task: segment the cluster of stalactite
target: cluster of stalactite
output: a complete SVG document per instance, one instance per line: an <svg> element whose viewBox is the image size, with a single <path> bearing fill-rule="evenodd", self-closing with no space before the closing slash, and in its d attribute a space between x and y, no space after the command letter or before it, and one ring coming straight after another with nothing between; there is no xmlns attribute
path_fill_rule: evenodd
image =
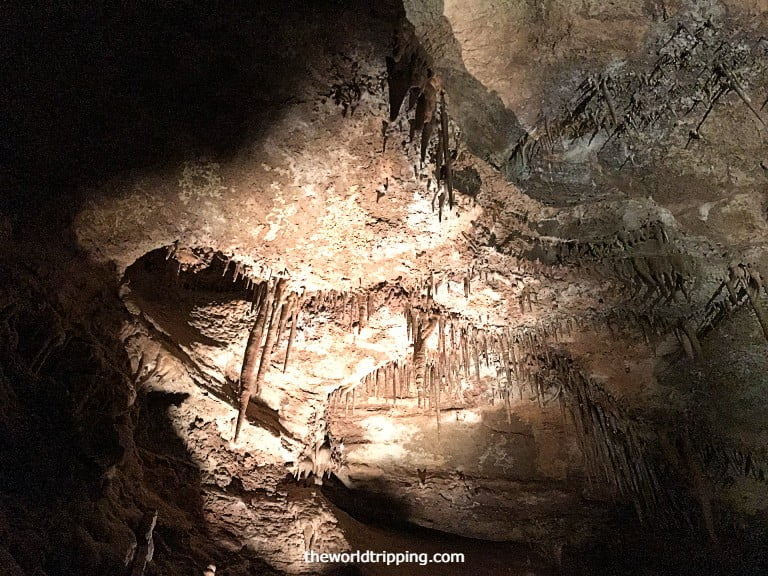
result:
<svg viewBox="0 0 768 576"><path fill-rule="evenodd" d="M407 304L403 309L412 350L407 356L379 367L354 384L336 390L331 396L331 407L336 410L353 411L356 403L366 401L369 397L383 398L396 406L398 399L416 399L417 409L434 411L439 425L440 413L446 402L461 398L464 389L474 382L478 390L484 390L491 405L497 401L504 403L510 417L512 396L516 391L521 399L526 388L531 395L531 399L543 404L553 400L546 398L546 391L551 387L546 376L538 370L540 350L544 350L545 356L549 354L546 344L558 342L580 324L575 318L560 318L539 322L535 327L515 329L492 327L479 327L459 315L446 312L425 297ZM437 345L427 345L431 338Z"/></svg>
<svg viewBox="0 0 768 576"><path fill-rule="evenodd" d="M698 502L703 523L713 541L717 540L711 490L712 482L728 483L737 474L765 482L768 460L755 452L698 442L687 426L666 432L648 429L630 416L620 404L602 385L584 373L558 345L575 331L604 328L624 331L630 326L643 332L647 340L666 337L671 331L678 335L683 349L695 358L702 352L693 318L677 319L648 312L614 310L605 316L552 318L521 328L479 327L458 315L444 311L425 295L405 303L404 314L412 350L408 355L379 367L354 384L335 391L330 397L331 410L352 414L356 404L367 404L371 398L380 398L395 406L404 399L403 406L413 406L413 399L419 412L434 414L439 435L441 411L462 400L464 392L473 384L492 405L500 401L511 419L514 395L545 406L556 400L564 414L569 414L584 453L588 476L593 482L607 486L633 503L640 520L663 519L677 525L692 525L695 521L690 512L690 502ZM746 267L736 267L728 279L742 291L762 287L760 276Z"/></svg>
<svg viewBox="0 0 768 576"><path fill-rule="evenodd" d="M447 312L435 304L433 298L444 284L449 287L446 275L432 274L409 286L384 282L370 288L353 291L323 291L304 296L286 290L287 279L275 279L255 284L252 308L257 315L248 342L241 377L240 413L236 433L240 431L251 396L259 391L277 344L290 325L283 368L287 365L300 311L310 318L325 315L347 330L361 330L381 306L403 309L412 350L408 355L378 368L353 385L339 389L331 396L332 408L354 410L355 404L371 397L391 400L394 406L399 399L416 399L418 408L434 411L439 425L440 413L446 402L461 397L462 389L473 381L480 389L484 388L491 403L500 401L510 410L510 399L515 390L520 398L527 389L531 399L543 404L563 395L564 386L552 383L563 379L541 368L548 364L550 346L571 335L572 331L608 329L612 333L623 333L630 329L639 331L648 344L673 332L684 351L691 359L701 358L701 340L732 306L752 302L762 326L765 318L760 295L765 288L757 269L736 265L710 301L703 315L704 319L697 323L694 315L678 317L630 308L613 308L608 313L552 318L521 328L480 327L456 314ZM463 279L464 294L469 297L473 275L484 272L469 269ZM520 294L520 307L531 306L531 294ZM436 348L426 344L436 332ZM648 225L646 232L655 236L654 227Z"/></svg>
<svg viewBox="0 0 768 576"><path fill-rule="evenodd" d="M748 303L753 309L766 339L768 342L768 316L763 299L763 293L768 294L768 290L765 285L761 274L755 267L743 264L730 266L726 277L720 284L707 304L700 324L697 331L700 337L705 336L730 315L734 309Z"/></svg>
<svg viewBox="0 0 768 576"><path fill-rule="evenodd" d="M180 249L178 243L176 242L165 247L167 261L173 259L175 263L177 276L184 272L188 272L194 274L210 266L222 264L222 279L230 274L232 283L242 282L247 292L255 290L257 285L261 283L263 278L271 277L275 272L266 265L258 264L249 264L229 254L225 254L208 248Z"/></svg>
<svg viewBox="0 0 768 576"><path fill-rule="evenodd" d="M677 120L699 110L699 123L689 134L688 144L701 138L700 130L716 104L729 94L735 94L761 125L766 126L761 111L767 104L758 109L748 92L748 86L760 81L768 65L768 44L763 37L752 41L744 37L743 29L738 29L732 37L709 21L692 28L680 23L674 33L658 48L656 60L643 72L626 68L589 76L580 85L575 96L558 120L542 119L536 127L519 140L509 160L510 166L518 173L530 170L532 163L546 153L562 149L570 141L585 137L591 142L599 135L605 135L600 151L612 142L631 137L636 142L646 133L657 139ZM628 162L634 164L646 146L624 146L619 149L623 155L622 167Z"/></svg>
<svg viewBox="0 0 768 576"><path fill-rule="evenodd" d="M735 447L710 441L698 445L697 449L700 458L706 467L709 474L715 481L725 486L731 486L737 478L748 478L762 482L766 482L768 478L768 456L765 452L759 453L752 449L745 447Z"/></svg>
<svg viewBox="0 0 768 576"><path fill-rule="evenodd" d="M698 504L704 527L713 541L718 542L713 501L713 483L729 486L737 476L765 482L768 471L768 459L763 451L759 452L743 447L728 446L712 442L712 434L696 434L694 425L685 418L674 428L651 429L630 416L615 398L599 383L584 373L571 358L561 353L553 353L542 359L539 371L550 375L543 383L559 387L558 397L562 410L569 413L581 445L589 478L632 500L640 521L663 520L678 525L693 525L695 520L691 513L691 500Z"/></svg>
<svg viewBox="0 0 768 576"><path fill-rule="evenodd" d="M486 391L490 403L499 401L508 406L513 392L521 399L526 392L530 400L545 405L563 393L558 373L544 368L550 360L552 347L571 338L574 332L609 330L613 335L636 331L649 343L664 339L673 332L681 341L681 348L687 351L688 345L681 340L690 339L692 348L700 352L701 346L691 318L680 318L627 308L615 308L604 314L550 317L530 325L516 328L487 326L481 327L455 313L446 312L425 296L419 300L406 301L403 309L412 352L402 358L382 365L354 384L337 389L331 396L332 407L349 412L358 403L370 397L381 398L396 404L399 399L417 399L417 407L440 410L439 398L460 398L463 385L473 384ZM427 348L426 342L433 333L437 333L436 346Z"/></svg>
<svg viewBox="0 0 768 576"><path fill-rule="evenodd" d="M321 316L327 317L340 326L350 331L356 330L361 331L368 323L370 319L381 307L388 306L399 307L408 296L410 290L416 290L395 283L383 282L369 288L362 288L358 290L344 291L331 290L314 292L308 295L304 304L304 310L308 317L315 318Z"/></svg>
<svg viewBox="0 0 768 576"><path fill-rule="evenodd" d="M285 331L290 330L283 363L283 372L287 367L302 307L303 294L287 290L287 278L272 278L256 285L251 309L255 312L255 318L246 346L240 379L239 411L233 440L237 441L245 419L248 405L253 395L259 393L277 345Z"/></svg>
<svg viewBox="0 0 768 576"><path fill-rule="evenodd" d="M564 415L569 414L583 450L588 477L594 482L608 487L632 502L640 519L646 521L662 518L677 525L691 525L690 501L698 502L704 524L712 539L716 540L712 499L709 486L712 481L729 483L736 474L765 482L768 459L749 450L714 446L711 442L698 443L686 426L661 438L659 432L639 424L602 385L584 373L573 360L556 347L557 343L570 335L572 330L601 325L602 318L585 321L565 317L518 329L480 328L458 316L444 313L435 307L419 307L420 302L405 309L406 322L414 351L407 356L379 367L352 386L337 390L331 397L331 410L353 413L356 403L366 404L371 397L381 398L395 406L401 399L416 399L419 411L434 414L439 435L441 410L461 399L465 385L473 381L483 391L490 404L501 402L510 417L513 394L544 406L557 400ZM437 345L421 352L417 345L436 334ZM671 326L660 321L654 323L658 330Z"/></svg>
<svg viewBox="0 0 768 576"><path fill-rule="evenodd" d="M544 237L535 240L527 254L528 259L536 258L551 269L560 266L579 266L593 269L598 276L615 278L629 293L629 299L652 308L682 301L691 302L692 290L696 280L696 266L693 259L677 249L670 241L670 231L660 222L651 220L636 230L622 230L612 235L593 240L563 239Z"/></svg>
<svg viewBox="0 0 768 576"><path fill-rule="evenodd" d="M650 344L666 337L666 335L673 331L675 326L675 318L665 314L658 314L651 310L640 310L630 307L613 307L606 314L594 318L592 325L596 330L605 326L614 337L630 331L638 332L646 344Z"/></svg>
<svg viewBox="0 0 768 576"><path fill-rule="evenodd" d="M396 27L393 40L393 54L386 59L390 109L389 122L385 122L382 131L385 150L390 125L394 126L401 114L402 103L407 99L406 117L413 110L413 116L409 121L409 141L413 142L417 134L420 133L420 160L422 168L429 152L434 165L434 174L429 177L437 186L432 202L433 210L436 201L438 206L438 217L441 222L446 201L450 210L455 204L453 177L453 161L455 157L455 150L451 148L450 135L450 120L441 79L434 73L431 57L425 52L415 34L413 26L405 20ZM437 142L433 144L434 129L437 129ZM414 172L421 175L422 171L417 165ZM439 184L444 183L444 190Z"/></svg>
<svg viewBox="0 0 768 576"><path fill-rule="evenodd" d="M365 403L369 398L382 399L395 405L401 400L413 397L413 374L411 363L406 359L400 359L383 364L351 386L344 387L336 390L329 396L329 408L334 411L342 411L346 414L354 413L357 402Z"/></svg>
<svg viewBox="0 0 768 576"><path fill-rule="evenodd" d="M394 311L407 308L411 302L419 300L423 303L431 302L440 289L444 289L448 293L453 285L454 290L458 289L466 297L470 296L472 279L481 274L472 267L463 272L433 272L410 282L401 281L393 282L381 282L371 287L345 291L335 290L319 291L306 294L303 306L303 311L310 322L319 317L327 318L348 331L360 331L367 326L372 316L384 306ZM461 288L456 287L460 282Z"/></svg>
<svg viewBox="0 0 768 576"><path fill-rule="evenodd" d="M362 98L366 94L380 95L387 80L384 73L375 75L360 73L356 62L352 67L351 73L342 78L339 72L330 87L330 91L325 97L331 98L336 106L340 107L343 116L353 116ZM333 66L332 70L338 70L342 66Z"/></svg>
<svg viewBox="0 0 768 576"><path fill-rule="evenodd" d="M610 235L592 239L566 239L547 236L536 236L519 232L510 236L523 243L528 248L522 248L522 256L508 255L507 266L522 275L544 276L555 279L565 279L572 267L578 266L582 273L592 273L596 278L613 280L617 289L621 290L622 295L642 307L654 307L690 302L698 274L698 267L694 259L678 248L676 234L659 221L648 221L635 230L622 230ZM500 252L506 254L506 242L486 238L482 240ZM485 271L479 265L477 271L481 274Z"/></svg>
<svg viewBox="0 0 768 576"><path fill-rule="evenodd" d="M652 255L644 256L638 255L617 261L615 268L616 277L625 283L630 289L630 300L636 300L653 308L657 306L662 306L679 301L691 302L692 290L695 279L691 265L691 260L678 253L672 254L659 253Z"/></svg>
<svg viewBox="0 0 768 576"><path fill-rule="evenodd" d="M632 230L620 230L612 234L586 240L577 238L567 239L548 236L533 238L529 240L533 245L530 251L526 254L529 258L538 257L547 264L570 264L579 265L590 262L600 262L607 258L624 256L635 249L643 247L647 242L655 240L660 248L668 244L677 234L660 221L656 220L645 221L639 228Z"/></svg>
<svg viewBox="0 0 768 576"><path fill-rule="evenodd" d="M571 358L561 354L552 354L546 364L550 378L548 382L556 382L560 389L558 396L562 408L569 412L583 450L588 474L591 479L604 482L621 494L631 498L641 519L659 504L663 473L657 456L651 448L647 433L639 429L619 406L616 400L597 383L581 371Z"/></svg>
<svg viewBox="0 0 768 576"><path fill-rule="evenodd" d="M554 346L582 324L573 318L553 319L531 328L480 328L457 316L444 313L435 307L415 306L406 306L404 313L413 351L405 358L380 366L355 385L338 390L331 395L331 410L353 413L356 402L364 403L371 397L382 398L396 406L399 399L416 398L418 409L435 414L438 433L440 425L440 412L452 401L461 398L464 386L474 381L478 389L483 389L489 404L501 403L511 420L513 395L538 403L542 407L558 399L563 410L569 410L584 450L589 474L594 481L605 481L619 492L632 498L641 517L658 502L660 485L658 467L646 446L647 439L632 427L630 419L617 407L614 399L580 371L572 360L554 351ZM436 334L436 345L426 349L426 341Z"/></svg>
<svg viewBox="0 0 768 576"><path fill-rule="evenodd" d="M661 313L652 306L644 309L633 307L614 307L605 314L599 315L595 314L581 318L580 325L595 330L607 327L612 334L621 334L631 329L639 331L647 344L661 340L672 334L676 337L685 355L692 359L702 358L701 342L739 307L749 305L754 311L764 335L768 341L768 313L764 299L764 295L768 296L768 291L760 273L755 266L740 264L731 266L707 303L701 311L677 315Z"/></svg>

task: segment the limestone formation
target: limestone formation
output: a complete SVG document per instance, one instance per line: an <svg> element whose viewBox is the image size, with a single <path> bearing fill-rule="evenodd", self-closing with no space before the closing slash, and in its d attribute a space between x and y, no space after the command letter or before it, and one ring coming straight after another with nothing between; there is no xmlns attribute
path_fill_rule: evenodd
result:
<svg viewBox="0 0 768 576"><path fill-rule="evenodd" d="M265 0L223 9L196 3L136 7L12 6L5 10L0 184L0 568L9 574L207 575L416 573L415 566L327 565L308 559L308 552L392 551L465 553L466 561L426 567L439 574L754 574L768 571L768 436L764 425L768 409L768 202L765 197L768 82L768 8L764 0L582 1L405 0L326 2Z"/></svg>

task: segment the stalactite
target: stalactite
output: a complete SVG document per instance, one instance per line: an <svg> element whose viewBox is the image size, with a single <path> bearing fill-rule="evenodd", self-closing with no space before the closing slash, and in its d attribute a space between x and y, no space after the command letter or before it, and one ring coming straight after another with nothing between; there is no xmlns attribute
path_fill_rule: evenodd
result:
<svg viewBox="0 0 768 576"><path fill-rule="evenodd" d="M398 390L399 378L398 379L399 374L399 370L396 361L392 368L393 375L392 380L392 395L393 393L392 402L393 406L395 406L397 401Z"/></svg>
<svg viewBox="0 0 768 576"><path fill-rule="evenodd" d="M712 542L717 545L718 541L712 509L712 502L711 489L707 480L706 475L694 453L690 436L687 429L683 435L683 453L685 464L693 484L694 491L699 501L704 522Z"/></svg>
<svg viewBox="0 0 768 576"><path fill-rule="evenodd" d="M360 294L355 293L350 296L350 327L353 328L357 325L359 335L365 323L364 312L365 308L361 301Z"/></svg>
<svg viewBox="0 0 768 576"><path fill-rule="evenodd" d="M264 377L271 364L272 353L275 343L279 326L279 316L283 307L286 295L285 290L288 281L284 278L279 278L275 288L274 296L267 334L256 378L255 389L255 393L259 394Z"/></svg>
<svg viewBox="0 0 768 576"><path fill-rule="evenodd" d="M456 380L455 365L455 360L454 353L451 351L449 354L446 369L446 376L448 389L450 397L455 399L458 395L458 388Z"/></svg>
<svg viewBox="0 0 768 576"><path fill-rule="evenodd" d="M292 312L297 295L295 292L291 292L284 303L281 308L275 342L271 353L274 353L274 349L279 343L285 330L288 318Z"/></svg>
<svg viewBox="0 0 768 576"><path fill-rule="evenodd" d="M469 357L469 353L467 339L466 326L459 326L459 340L461 349L462 359L462 365L465 379L469 379L470 362Z"/></svg>
<svg viewBox="0 0 768 576"><path fill-rule="evenodd" d="M409 383L410 368L406 360L403 360L402 370L401 385L401 393L404 398L410 398L410 381Z"/></svg>
<svg viewBox="0 0 768 576"><path fill-rule="evenodd" d="M761 289L763 285L762 279L757 271L750 271L745 280L747 294L751 304L762 330L764 337L768 343L768 312L766 312L760 297Z"/></svg>
<svg viewBox="0 0 768 576"><path fill-rule="evenodd" d="M241 393L239 403L239 411L233 441L237 442L245 418L247 407L256 386L256 382L262 339L266 322L272 303L273 292L267 284L266 294L258 309L256 320L252 329L246 346L240 380Z"/></svg>
<svg viewBox="0 0 768 576"><path fill-rule="evenodd" d="M375 303L375 297L376 293L374 290L370 290L367 294L366 299L366 320L369 322L374 313Z"/></svg>
<svg viewBox="0 0 768 576"><path fill-rule="evenodd" d="M500 345L502 352L502 359L505 370L507 380L506 385L508 392L506 395L506 401L508 407L509 405L509 392L512 387L512 374L511 361L509 351L509 343L505 335L500 336Z"/></svg>
<svg viewBox="0 0 768 576"><path fill-rule="evenodd" d="M425 321L420 320L414 327L415 335L413 341L413 360L415 372L415 380L417 389L423 389L426 375L426 342L434 331L437 325L437 318L431 317Z"/></svg>
<svg viewBox="0 0 768 576"><path fill-rule="evenodd" d="M687 339L689 340L694 358L702 358L702 352L701 345L695 331L692 327L689 322L683 320L680 322L680 326Z"/></svg>
<svg viewBox="0 0 768 576"><path fill-rule="evenodd" d="M692 346L686 334L679 328L675 328L674 333L678 341L682 347L687 357L691 360L695 359L694 351Z"/></svg>
<svg viewBox="0 0 768 576"><path fill-rule="evenodd" d="M444 160L444 177L446 186L448 193L449 208L453 210L454 202L454 198L452 177L451 154L449 138L449 128L447 108L445 100L445 94L443 90L440 95L441 113L441 137Z"/></svg>
<svg viewBox="0 0 768 576"><path fill-rule="evenodd" d="M404 309L404 313L406 321L407 333L407 337L409 341L414 341L413 320L412 311L410 306L406 305Z"/></svg>
<svg viewBox="0 0 768 576"><path fill-rule="evenodd" d="M357 295L358 311L358 324L359 328L358 333L367 326L369 319L369 312L368 314L369 307L368 303L369 301L370 295L362 296L364 295Z"/></svg>
<svg viewBox="0 0 768 576"><path fill-rule="evenodd" d="M479 341L477 335L477 329L473 327L472 330L472 343L474 360L476 381L479 387L481 383L480 368L480 356Z"/></svg>
<svg viewBox="0 0 768 576"><path fill-rule="evenodd" d="M340 295L340 315L339 322L345 327L347 331L351 331L353 323L353 312L354 306L353 297L345 294Z"/></svg>
<svg viewBox="0 0 768 576"><path fill-rule="evenodd" d="M437 433L438 443L440 440L440 427L441 395L441 386L442 388L440 377L436 378L435 401L436 428Z"/></svg>
<svg viewBox="0 0 768 576"><path fill-rule="evenodd" d="M515 374L518 384L519 399L522 401L523 397L523 389L526 381L524 369L522 362L522 357L519 345L516 341L512 348L512 352L515 364Z"/></svg>
<svg viewBox="0 0 768 576"><path fill-rule="evenodd" d="M419 387L417 383L416 385L417 401L417 408L422 409L424 405L424 391L423 385L422 383L422 387ZM414 372L414 382L415 380L415 370Z"/></svg>
<svg viewBox="0 0 768 576"><path fill-rule="evenodd" d="M503 392L503 399L507 418L507 422L510 426L512 423L512 410L510 396L510 387L506 386Z"/></svg>
<svg viewBox="0 0 768 576"><path fill-rule="evenodd" d="M301 312L305 296L305 292L304 291L295 299L291 321L291 326L290 333L287 345L283 367L283 374L286 370L288 365L292 345L295 339L300 312Z"/></svg>
<svg viewBox="0 0 768 576"><path fill-rule="evenodd" d="M266 290L268 282L261 282L256 284L254 288L250 311L259 310L263 300L266 294Z"/></svg>

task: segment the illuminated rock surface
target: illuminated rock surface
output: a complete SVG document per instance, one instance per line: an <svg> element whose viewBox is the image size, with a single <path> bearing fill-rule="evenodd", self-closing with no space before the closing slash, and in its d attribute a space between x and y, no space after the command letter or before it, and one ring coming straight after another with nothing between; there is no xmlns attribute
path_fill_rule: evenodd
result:
<svg viewBox="0 0 768 576"><path fill-rule="evenodd" d="M8 78L1 107L10 127L3 143L3 198L0 212L0 560L5 574L129 574L147 553L141 524L157 512L145 574L249 574L763 574L767 567L768 261L766 249L768 6L764 1L539 2L406 0L399 2L268 3L230 11L199 6L130 8L116 14L89 8L19 9L8 15ZM465 564L326 566L303 562L304 550L464 552Z"/></svg>

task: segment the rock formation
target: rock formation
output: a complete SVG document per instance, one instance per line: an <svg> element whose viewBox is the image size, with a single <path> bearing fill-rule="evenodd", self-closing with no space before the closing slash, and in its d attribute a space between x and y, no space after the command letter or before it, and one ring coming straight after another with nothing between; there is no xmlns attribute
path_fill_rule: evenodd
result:
<svg viewBox="0 0 768 576"><path fill-rule="evenodd" d="M0 231L0 568L13 575L367 574L754 574L768 569L768 290L768 203L768 19L766 0L650 0L640 3L485 0L264 2L226 8L202 3L100 8L82 5L9 8L3 53ZM307 554L357 551L465 554L465 561L442 564L316 563Z"/></svg>

